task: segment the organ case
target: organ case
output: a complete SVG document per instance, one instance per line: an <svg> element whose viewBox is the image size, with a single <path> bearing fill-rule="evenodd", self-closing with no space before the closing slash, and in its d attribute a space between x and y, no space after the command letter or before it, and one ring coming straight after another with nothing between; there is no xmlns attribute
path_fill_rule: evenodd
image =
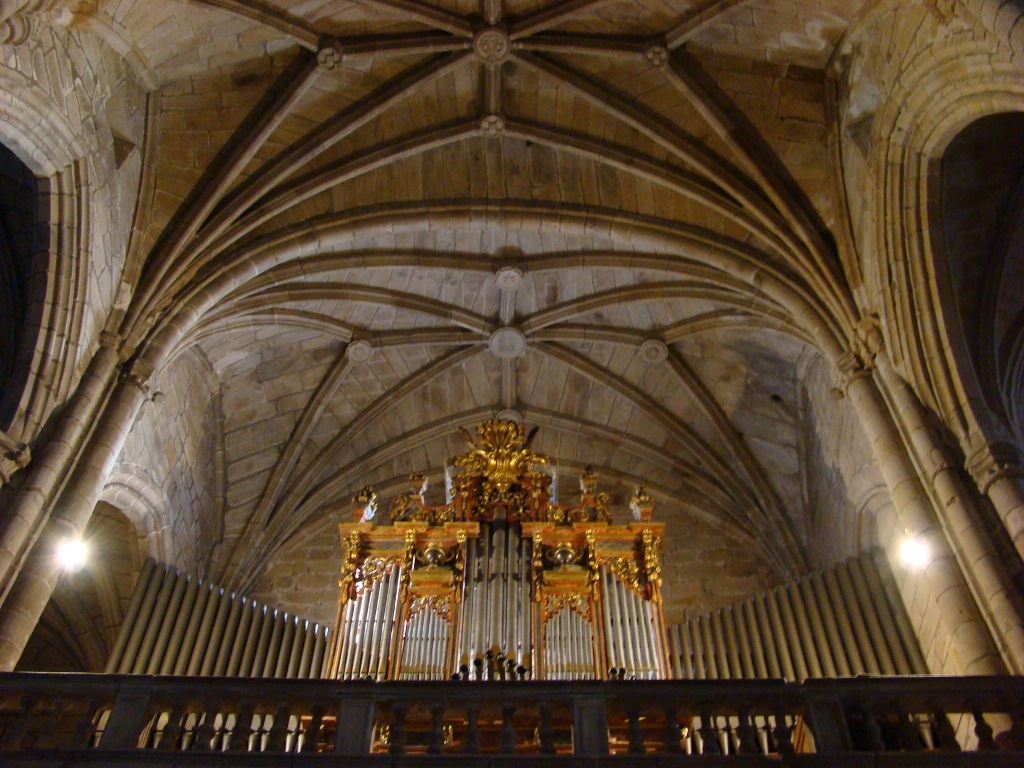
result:
<svg viewBox="0 0 1024 768"><path fill-rule="evenodd" d="M339 524L344 547L337 618L327 673L335 679L411 680L461 679L662 679L670 676L660 591L663 524L650 521L654 503L640 487L631 500L632 522L614 525L605 495L597 492L597 477L587 469L580 478L580 495L576 504L558 504L553 497L554 472L549 458L534 452L522 423L492 419L479 425L475 437L462 430L471 450L449 462L447 504L432 506L425 503L426 478L413 474L411 491L395 499L386 522L378 521L376 493L367 486L352 501L353 522Z"/></svg>

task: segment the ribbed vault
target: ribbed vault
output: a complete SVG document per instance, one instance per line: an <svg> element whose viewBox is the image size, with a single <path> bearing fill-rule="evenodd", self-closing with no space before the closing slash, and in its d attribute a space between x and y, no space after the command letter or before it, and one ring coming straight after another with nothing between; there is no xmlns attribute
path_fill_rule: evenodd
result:
<svg viewBox="0 0 1024 768"><path fill-rule="evenodd" d="M824 125L822 69L847 23L837 12L800 6L783 13L759 3L509 2L419 2L415 0L291 4L212 0L191 5L187 30L176 19L177 2L148 4L147 17L106 11L108 27L122 29L160 84L159 147L153 159L153 204L137 229L140 277L121 328L126 346L161 370L191 348L201 351L220 383L224 412L225 516L217 566L224 584L250 587L282 544L332 513L366 482L389 494L400 491L410 470L426 470L438 481L445 457L459 451L453 429L509 409L542 428L537 447L559 458L568 477L591 464L618 490L645 483L667 510L688 514L750 549L779 576L803 571L809 563L799 463L797 360L809 353L832 359L847 345L857 318L827 226L836 204L810 165ZM745 75L737 72L735 44L755 14L772 13L779 30L743 50ZM771 103L752 120L741 104L761 90ZM218 44L229 29L237 45Z"/></svg>

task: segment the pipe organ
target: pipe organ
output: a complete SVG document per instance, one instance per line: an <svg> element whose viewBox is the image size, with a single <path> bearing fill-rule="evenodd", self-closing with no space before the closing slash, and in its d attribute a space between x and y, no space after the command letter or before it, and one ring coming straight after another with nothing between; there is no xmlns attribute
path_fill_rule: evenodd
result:
<svg viewBox="0 0 1024 768"><path fill-rule="evenodd" d="M471 450L453 460L447 470L449 501L433 507L424 501L426 483L423 475L412 475L413 489L395 499L387 521L380 521L374 489L366 487L353 500L353 521L339 525L344 548L337 619L327 669L334 679L414 680L461 679L554 679L579 680L617 678L658 679L669 676L666 634L661 608L661 547L664 525L650 521L654 503L640 488L630 502L634 520L627 525L613 525L605 494L597 493L597 477L588 471L581 476L578 502L560 505L554 497L550 459L529 449L531 437L520 423L493 419L478 426L476 436L462 430Z"/></svg>

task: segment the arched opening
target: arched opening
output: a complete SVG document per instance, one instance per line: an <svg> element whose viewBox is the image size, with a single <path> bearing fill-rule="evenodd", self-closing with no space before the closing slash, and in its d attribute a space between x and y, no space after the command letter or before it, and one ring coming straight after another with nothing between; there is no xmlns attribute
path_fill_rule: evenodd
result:
<svg viewBox="0 0 1024 768"><path fill-rule="evenodd" d="M941 270L948 267L948 283L963 332L963 349L970 360L988 407L1003 420L1005 427L1021 436L1019 396L1021 384L1020 348L1024 333L1024 112L988 115L971 123L950 142L940 162L939 187L939 220L937 225L938 253L945 253L945 264L936 265ZM953 338L954 350L961 345Z"/></svg>
<svg viewBox="0 0 1024 768"><path fill-rule="evenodd" d="M36 280L35 255L46 248L46 227L40 225L39 208L40 182L27 166L12 152L0 143L0 429L6 429L17 407L22 383L28 372L27 362L31 357L31 350L25 347L34 341L27 338L32 325L30 315L33 301L45 280Z"/></svg>

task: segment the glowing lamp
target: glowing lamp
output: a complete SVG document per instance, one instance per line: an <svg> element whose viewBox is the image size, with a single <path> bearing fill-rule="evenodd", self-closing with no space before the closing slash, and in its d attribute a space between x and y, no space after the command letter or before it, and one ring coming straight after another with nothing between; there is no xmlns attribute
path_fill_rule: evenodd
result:
<svg viewBox="0 0 1024 768"><path fill-rule="evenodd" d="M82 567L85 563L88 555L88 547L81 539L62 539L57 546L57 559L63 569L67 571L75 571Z"/></svg>
<svg viewBox="0 0 1024 768"><path fill-rule="evenodd" d="M905 540L901 546L900 555L904 564L913 569L918 570L924 568L930 562L931 554L928 544L920 538L916 537L912 537Z"/></svg>

